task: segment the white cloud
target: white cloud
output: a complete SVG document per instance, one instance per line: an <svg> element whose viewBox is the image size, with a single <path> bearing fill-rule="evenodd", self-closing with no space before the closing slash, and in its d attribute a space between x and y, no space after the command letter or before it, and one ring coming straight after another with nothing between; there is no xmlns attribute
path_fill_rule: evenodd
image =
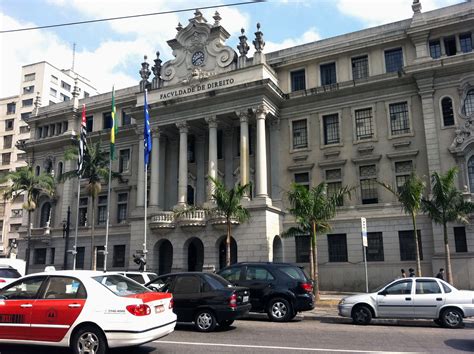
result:
<svg viewBox="0 0 474 354"><path fill-rule="evenodd" d="M357 18L363 21L369 26L373 26L393 22L412 17L413 13L411 6L414 0L392 0L388 1L372 0L337 0L336 4L339 11L345 15ZM422 12L429 11L441 7L450 5L456 3L462 2L462 0L421 0L422 8Z"/></svg>
<svg viewBox="0 0 474 354"><path fill-rule="evenodd" d="M271 52L287 48L316 41L322 38L316 29L317 28L312 27L307 31L299 38L289 38L285 39L281 42L277 43L269 41L266 41L266 46L265 44L264 52Z"/></svg>

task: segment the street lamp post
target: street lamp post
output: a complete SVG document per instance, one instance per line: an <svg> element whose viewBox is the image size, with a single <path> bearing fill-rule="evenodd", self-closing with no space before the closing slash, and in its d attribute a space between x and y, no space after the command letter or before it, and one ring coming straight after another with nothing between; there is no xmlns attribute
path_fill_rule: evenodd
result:
<svg viewBox="0 0 474 354"><path fill-rule="evenodd" d="M67 269L68 259L69 238L70 224L70 215L71 213L70 206L68 206L67 214L67 218L63 223L63 238L65 238L64 263L63 268L65 270Z"/></svg>

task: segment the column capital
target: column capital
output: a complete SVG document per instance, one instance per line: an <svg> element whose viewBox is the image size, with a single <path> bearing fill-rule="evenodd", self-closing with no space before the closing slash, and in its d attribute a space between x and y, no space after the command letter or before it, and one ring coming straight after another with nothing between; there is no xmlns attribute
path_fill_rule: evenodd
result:
<svg viewBox="0 0 474 354"><path fill-rule="evenodd" d="M205 120L206 122L209 126L209 128L217 128L218 125L217 118L214 114L213 116L209 116L205 117Z"/></svg>
<svg viewBox="0 0 474 354"><path fill-rule="evenodd" d="M248 109L237 111L236 112L237 116L239 117L240 123L248 123L249 119L255 114L255 109L248 108Z"/></svg>
<svg viewBox="0 0 474 354"><path fill-rule="evenodd" d="M176 127L178 128L180 133L188 133L189 128L187 122L185 121L183 122L178 122L176 123Z"/></svg>
<svg viewBox="0 0 474 354"><path fill-rule="evenodd" d="M266 119L266 117L269 112L269 110L267 106L263 104L262 104L258 106L257 106L255 110L256 118L259 119Z"/></svg>

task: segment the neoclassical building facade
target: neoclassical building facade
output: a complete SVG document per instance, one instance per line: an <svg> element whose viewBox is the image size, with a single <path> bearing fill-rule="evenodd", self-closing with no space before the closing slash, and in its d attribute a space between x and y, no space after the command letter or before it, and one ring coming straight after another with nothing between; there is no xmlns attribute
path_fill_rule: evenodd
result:
<svg viewBox="0 0 474 354"><path fill-rule="evenodd" d="M250 210L250 221L232 225L232 261L286 261L309 265L308 236L283 239L281 233L294 225L286 196L292 182L312 187L326 180L329 194L342 185L354 186L352 195L341 203L330 233L318 236L319 281L323 290L364 290L365 284L360 218L367 218L369 244L367 250L369 287L374 287L399 275L400 270L415 266L413 233L410 218L403 213L395 198L376 182L381 181L398 186L413 172L428 177L434 171L443 172L454 166L459 168L458 186L469 199L474 191L474 54L472 48L474 9L471 1L425 13L415 0L412 18L270 53L265 53L265 41L259 23L254 38L248 39L243 29L236 51L225 43L230 34L221 26L218 12L209 23L198 10L185 27L178 24L176 37L168 41L175 59L162 63L159 57L142 62L139 85L115 92L119 129L116 139L118 159L113 162L113 170L122 173L123 181L113 181L110 196L105 181L96 208L96 220L91 220L91 201L83 184L77 196L77 179L59 183L54 199L42 197L35 213L33 229L32 269L41 270L47 263L62 268L65 248L63 225L70 207L71 220L68 249L72 249L76 212L78 217L77 268L90 268L91 247L95 247L98 267L103 267L107 206L111 205L107 269L136 268L131 255L142 252L146 227L147 268L160 273L181 270L219 269L225 262L225 227L221 218L207 215L204 209L212 204L212 178L220 178L229 188L237 184L252 183L251 191L243 203ZM76 162L64 160L64 151L79 130L82 103L86 105L88 139L101 142L107 152L110 129L111 93L80 99L77 89L71 101L42 108L28 120L33 135L25 144L29 158L39 174L47 166L58 174L76 168ZM462 288L474 288L474 226L450 223L449 231L455 283ZM444 264L442 231L427 217L418 216L418 237L421 242L423 275L432 275ZM143 137L145 88L147 92L153 145L147 175L148 186L146 199ZM58 136L44 133L48 126L68 120L68 131ZM95 244L90 243L90 226L96 225ZM255 50L252 58L247 56L252 43ZM25 241L20 244L20 255L25 252ZM71 268L73 258L69 255L67 262ZM145 199L148 218L144 220ZM175 209L188 210L176 215Z"/></svg>

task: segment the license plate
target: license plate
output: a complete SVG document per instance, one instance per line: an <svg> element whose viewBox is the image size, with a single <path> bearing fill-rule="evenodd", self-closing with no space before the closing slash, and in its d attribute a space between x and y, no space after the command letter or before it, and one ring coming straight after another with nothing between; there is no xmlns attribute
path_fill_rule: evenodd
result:
<svg viewBox="0 0 474 354"><path fill-rule="evenodd" d="M164 306L162 305L157 305L159 306L155 306L155 313L160 313L165 311Z"/></svg>
<svg viewBox="0 0 474 354"><path fill-rule="evenodd" d="M243 296L243 301L244 303L249 301L249 296Z"/></svg>

